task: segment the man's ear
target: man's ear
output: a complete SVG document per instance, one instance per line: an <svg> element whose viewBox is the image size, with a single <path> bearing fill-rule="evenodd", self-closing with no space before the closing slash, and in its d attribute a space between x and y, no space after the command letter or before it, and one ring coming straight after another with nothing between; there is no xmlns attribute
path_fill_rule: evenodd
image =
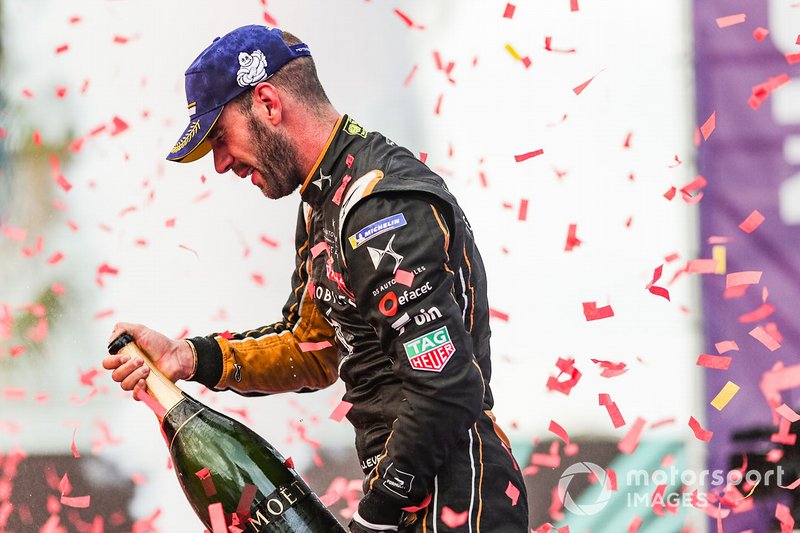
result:
<svg viewBox="0 0 800 533"><path fill-rule="evenodd" d="M270 83L266 82L261 82L254 88L253 95L253 110L263 118L274 125L278 125L281 121L282 113L281 95L276 87Z"/></svg>

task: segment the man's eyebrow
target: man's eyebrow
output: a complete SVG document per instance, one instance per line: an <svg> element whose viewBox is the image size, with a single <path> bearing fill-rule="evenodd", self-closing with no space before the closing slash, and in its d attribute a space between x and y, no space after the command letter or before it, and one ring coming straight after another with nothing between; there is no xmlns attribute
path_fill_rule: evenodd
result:
<svg viewBox="0 0 800 533"><path fill-rule="evenodd" d="M224 132L224 130L221 126L217 125L218 126L214 126L208 136L209 141L210 140L217 140Z"/></svg>

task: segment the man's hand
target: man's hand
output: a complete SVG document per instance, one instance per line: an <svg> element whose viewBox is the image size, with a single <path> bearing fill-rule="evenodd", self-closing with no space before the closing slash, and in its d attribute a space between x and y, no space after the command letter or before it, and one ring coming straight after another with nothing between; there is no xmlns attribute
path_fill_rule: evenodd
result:
<svg viewBox="0 0 800 533"><path fill-rule="evenodd" d="M123 333L128 333L133 336L137 344L151 359L167 378L174 382L180 379L190 378L194 370L195 358L191 348L187 342L182 340L173 340L156 331L150 329L140 324L124 323L117 323L114 328L108 343ZM145 379L149 372L149 368L144 363L141 358L136 357L131 360L125 355L118 353L104 358L102 363L105 370L112 370L112 379L120 384L122 389L128 391L134 391L134 398L139 391L146 391Z"/></svg>

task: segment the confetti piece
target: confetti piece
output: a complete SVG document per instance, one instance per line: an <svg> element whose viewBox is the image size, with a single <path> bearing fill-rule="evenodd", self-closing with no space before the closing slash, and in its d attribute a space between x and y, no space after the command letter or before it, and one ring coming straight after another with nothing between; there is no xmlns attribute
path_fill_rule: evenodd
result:
<svg viewBox="0 0 800 533"><path fill-rule="evenodd" d="M786 55L785 53L785 58L788 64L792 65L800 63L800 53L787 53Z"/></svg>
<svg viewBox="0 0 800 533"><path fill-rule="evenodd" d="M248 517L250 513L250 506L257 492L257 487L247 482L238 503L236 513L237 514L243 517Z"/></svg>
<svg viewBox="0 0 800 533"><path fill-rule="evenodd" d="M507 3L505 9L503 16L503 18L505 18L512 19L514 15L516 7L516 6L510 3ZM458 527L456 526L448 526L451 527ZM458 524L456 525L460 525L462 524Z"/></svg>
<svg viewBox="0 0 800 533"><path fill-rule="evenodd" d="M515 60L520 61L522 60L522 58L519 54L510 44L505 44L505 48L509 53Z"/></svg>
<svg viewBox="0 0 800 533"><path fill-rule="evenodd" d="M396 273L394 278L396 282L402 285L409 287L413 284L413 281L415 276L412 272L403 270L404 269L398 269Z"/></svg>
<svg viewBox="0 0 800 533"><path fill-rule="evenodd" d="M716 126L716 112L714 111L700 128L704 141L707 141L713 132Z"/></svg>
<svg viewBox="0 0 800 533"><path fill-rule="evenodd" d="M352 403L342 400L328 417L337 422L341 422L348 412L349 412L353 405Z"/></svg>
<svg viewBox="0 0 800 533"><path fill-rule="evenodd" d="M784 402L780 407L776 408L776 412L790 422L795 422L800 421L800 414L797 413L786 404Z"/></svg>
<svg viewBox="0 0 800 533"><path fill-rule="evenodd" d="M265 235L261 235L260 238L260 242L261 242L266 245L273 248L278 248L280 244L276 241L270 238Z"/></svg>
<svg viewBox="0 0 800 533"><path fill-rule="evenodd" d="M649 282L645 288L647 290L652 294L663 297L668 301L670 301L670 296L668 291L666 288L655 286L655 282L661 278L663 269L663 265L661 265L654 270L652 281Z"/></svg>
<svg viewBox="0 0 800 533"><path fill-rule="evenodd" d="M779 487L790 490L793 490L800 486L800 479L797 479L789 485L783 486L785 485L779 485Z"/></svg>
<svg viewBox="0 0 800 533"><path fill-rule="evenodd" d="M741 13L739 14L716 18L716 23L719 28L724 28L746 22L746 13Z"/></svg>
<svg viewBox="0 0 800 533"><path fill-rule="evenodd" d="M432 498L432 494L428 494L418 506L411 506L402 508L402 510L412 513L415 513L427 507L430 503Z"/></svg>
<svg viewBox="0 0 800 533"><path fill-rule="evenodd" d="M161 403L158 402L158 401L145 391L141 390L137 390L136 394L136 398L143 402L146 406L150 408L153 412L159 419L163 419L166 414L166 410Z"/></svg>
<svg viewBox="0 0 800 533"><path fill-rule="evenodd" d="M694 433L695 437L700 440L705 442L709 442L713 435L714 432L703 429L698 421L691 415L688 424Z"/></svg>
<svg viewBox="0 0 800 533"><path fill-rule="evenodd" d="M588 86L602 71L602 70L596 74L586 81L579 85L574 88L573 87L573 91L576 95L580 95Z"/></svg>
<svg viewBox="0 0 800 533"><path fill-rule="evenodd" d="M757 284L759 283L762 275L762 271L743 271L741 272L731 273L726 276L726 289L735 286Z"/></svg>
<svg viewBox="0 0 800 533"><path fill-rule="evenodd" d="M730 402L733 397L740 389L740 387L731 381L728 381L710 403L715 408L720 411Z"/></svg>
<svg viewBox="0 0 800 533"><path fill-rule="evenodd" d="M620 452L629 455L633 453L638 446L640 438L646 422L643 418L637 417L628 432L619 442L617 446Z"/></svg>
<svg viewBox="0 0 800 533"><path fill-rule="evenodd" d="M516 506L518 502L518 498L520 494L520 491L510 480L506 489L505 494L508 496L512 503L512 506Z"/></svg>
<svg viewBox="0 0 800 533"><path fill-rule="evenodd" d="M545 50L552 52L561 53L575 53L577 49L571 48L573 49L558 49L552 48L552 36L545 36ZM566 119L566 114L565 117Z"/></svg>
<svg viewBox="0 0 800 533"><path fill-rule="evenodd" d="M599 365L602 369L601 373L601 377L608 378L616 377L625 373L629 370L624 362L616 363L608 361L595 359L591 359L592 362Z"/></svg>
<svg viewBox="0 0 800 533"><path fill-rule="evenodd" d="M575 12L579 11L579 4L578 0L570 0L570 10L571 12Z"/></svg>
<svg viewBox="0 0 800 533"><path fill-rule="evenodd" d="M130 38L119 35L115 35L113 39L113 43L118 44L126 44L129 42Z"/></svg>
<svg viewBox="0 0 800 533"><path fill-rule="evenodd" d="M76 427L73 431L72 439L70 449L72 453L74 458L80 458L80 454L76 447L75 438L75 437L77 429Z"/></svg>
<svg viewBox="0 0 800 533"><path fill-rule="evenodd" d="M526 160L543 154L544 153L543 149L539 149L534 151L526 153L519 155L515 155L514 158L516 162L521 162Z"/></svg>
<svg viewBox="0 0 800 533"><path fill-rule="evenodd" d="M77 508L88 508L90 505L91 496L87 495L88 496L71 497L61 496L60 503L68 507Z"/></svg>
<svg viewBox="0 0 800 533"><path fill-rule="evenodd" d="M751 323L758 322L768 317L775 312L775 307L771 304L765 303L756 309L750 312L742 314L738 318L739 323Z"/></svg>
<svg viewBox="0 0 800 533"><path fill-rule="evenodd" d="M55 53L57 54L60 54L69 50L69 44L66 44L66 43L59 46L55 49Z"/></svg>
<svg viewBox="0 0 800 533"><path fill-rule="evenodd" d="M570 440L567 432L562 426L555 422L556 421L551 420L549 424L548 431L554 434L568 445L570 444Z"/></svg>
<svg viewBox="0 0 800 533"><path fill-rule="evenodd" d="M46 262L50 265L54 265L59 263L64 257L63 253L59 251L57 251L52 255L48 258Z"/></svg>
<svg viewBox="0 0 800 533"><path fill-rule="evenodd" d="M565 251L569 252L583 243L576 235L577 224L570 224L568 228L568 233L566 242L565 247Z"/></svg>
<svg viewBox="0 0 800 533"><path fill-rule="evenodd" d="M503 321L508 322L509 318L508 314L490 307L489 311L490 317L491 318L498 319Z"/></svg>
<svg viewBox="0 0 800 533"><path fill-rule="evenodd" d="M115 136L127 130L129 126L126 122L117 116L114 116L112 120L112 125L113 127L110 133L111 136Z"/></svg>
<svg viewBox="0 0 800 533"><path fill-rule="evenodd" d="M212 533L229 533L226 522L223 507L221 501L216 503L210 504L208 506L209 519L212 529Z"/></svg>
<svg viewBox="0 0 800 533"><path fill-rule="evenodd" d="M322 341L320 342L304 342L298 343L299 349L303 352L315 351L324 349L333 346L329 341Z"/></svg>
<svg viewBox="0 0 800 533"><path fill-rule="evenodd" d="M414 76L418 69L418 65L415 64L412 68L412 69L405 79L403 83L404 86L408 86L411 82L414 77Z"/></svg>
<svg viewBox="0 0 800 533"><path fill-rule="evenodd" d="M715 273L717 266L717 261L714 259L696 259L688 262L686 269L687 273L704 274L708 274Z"/></svg>
<svg viewBox="0 0 800 533"><path fill-rule="evenodd" d="M715 349L721 354L725 353L729 351L739 351L738 344L734 341L721 341L715 344Z"/></svg>
<svg viewBox="0 0 800 533"><path fill-rule="evenodd" d="M266 281L263 275L259 273L254 273L250 275L253 282L260 286L264 286L266 283Z"/></svg>
<svg viewBox="0 0 800 533"><path fill-rule="evenodd" d="M613 317L614 313L612 307L609 305L598 308L595 301L590 302L583 302L583 312L587 321L591 321Z"/></svg>
<svg viewBox="0 0 800 533"><path fill-rule="evenodd" d="M749 234L751 233L761 225L766 218L758 211L754 210L743 222L739 224L739 228L743 231Z"/></svg>
<svg viewBox="0 0 800 533"><path fill-rule="evenodd" d="M727 370L733 358L729 356L717 356L706 354L700 354L695 365L707 368L719 370Z"/></svg>
<svg viewBox="0 0 800 533"><path fill-rule="evenodd" d="M769 33L769 30L765 28L761 27L757 27L753 32L753 36L755 40L760 42L764 40Z"/></svg>
<svg viewBox="0 0 800 533"><path fill-rule="evenodd" d="M571 358L568 359L558 358L556 365L559 371L558 375L549 377L546 385L547 389L563 393L568 396L571 391L577 384L581 378L582 374L574 365L575 360ZM564 373L567 375L567 379L563 381L558 381Z"/></svg>
<svg viewBox="0 0 800 533"><path fill-rule="evenodd" d="M599 405L606 407L614 428L618 428L624 426L625 422L623 417L615 402L612 401L609 394L601 393L599 396Z"/></svg>
<svg viewBox="0 0 800 533"><path fill-rule="evenodd" d="M211 478L211 474L208 468L203 468L194 474L200 479L204 489L206 496L210 497L216 495L217 491L212 479Z"/></svg>
<svg viewBox="0 0 800 533"><path fill-rule="evenodd" d="M443 506L441 512L441 520L448 528L452 528L454 529L466 523L469 515L469 510L466 510L460 513L457 513L447 506Z"/></svg>
<svg viewBox="0 0 800 533"><path fill-rule="evenodd" d="M525 221L527 218L528 205L529 203L528 199L521 199L518 214L518 221Z"/></svg>
<svg viewBox="0 0 800 533"><path fill-rule="evenodd" d="M780 343L773 337L761 326L757 326L757 327L750 331L749 334L764 345L771 351L774 351L781 347Z"/></svg>
<svg viewBox="0 0 800 533"><path fill-rule="evenodd" d="M668 201L670 201L675 197L677 190L675 186L671 186L663 195Z"/></svg>
<svg viewBox="0 0 800 533"><path fill-rule="evenodd" d="M417 29L424 30L425 27L420 25L415 24L411 18L406 14L398 9L394 8L394 13L400 17L407 26L412 29Z"/></svg>
<svg viewBox="0 0 800 533"><path fill-rule="evenodd" d="M795 521L792 516L789 507L780 503L776 504L775 518L780 522L781 526L781 533L791 533L794 529Z"/></svg>

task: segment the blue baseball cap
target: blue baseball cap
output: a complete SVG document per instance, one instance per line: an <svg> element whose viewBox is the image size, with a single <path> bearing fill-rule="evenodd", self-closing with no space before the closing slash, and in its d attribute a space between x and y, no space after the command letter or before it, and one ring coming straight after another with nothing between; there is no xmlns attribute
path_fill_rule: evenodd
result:
<svg viewBox="0 0 800 533"><path fill-rule="evenodd" d="M211 151L211 145L206 139L226 104L245 91L268 79L287 63L297 58L312 55L304 43L286 46L280 29L268 26L248 25L236 29L222 37L218 37L194 60L185 73L185 91L190 112L190 122L168 155L168 160L186 163L199 159Z"/></svg>

